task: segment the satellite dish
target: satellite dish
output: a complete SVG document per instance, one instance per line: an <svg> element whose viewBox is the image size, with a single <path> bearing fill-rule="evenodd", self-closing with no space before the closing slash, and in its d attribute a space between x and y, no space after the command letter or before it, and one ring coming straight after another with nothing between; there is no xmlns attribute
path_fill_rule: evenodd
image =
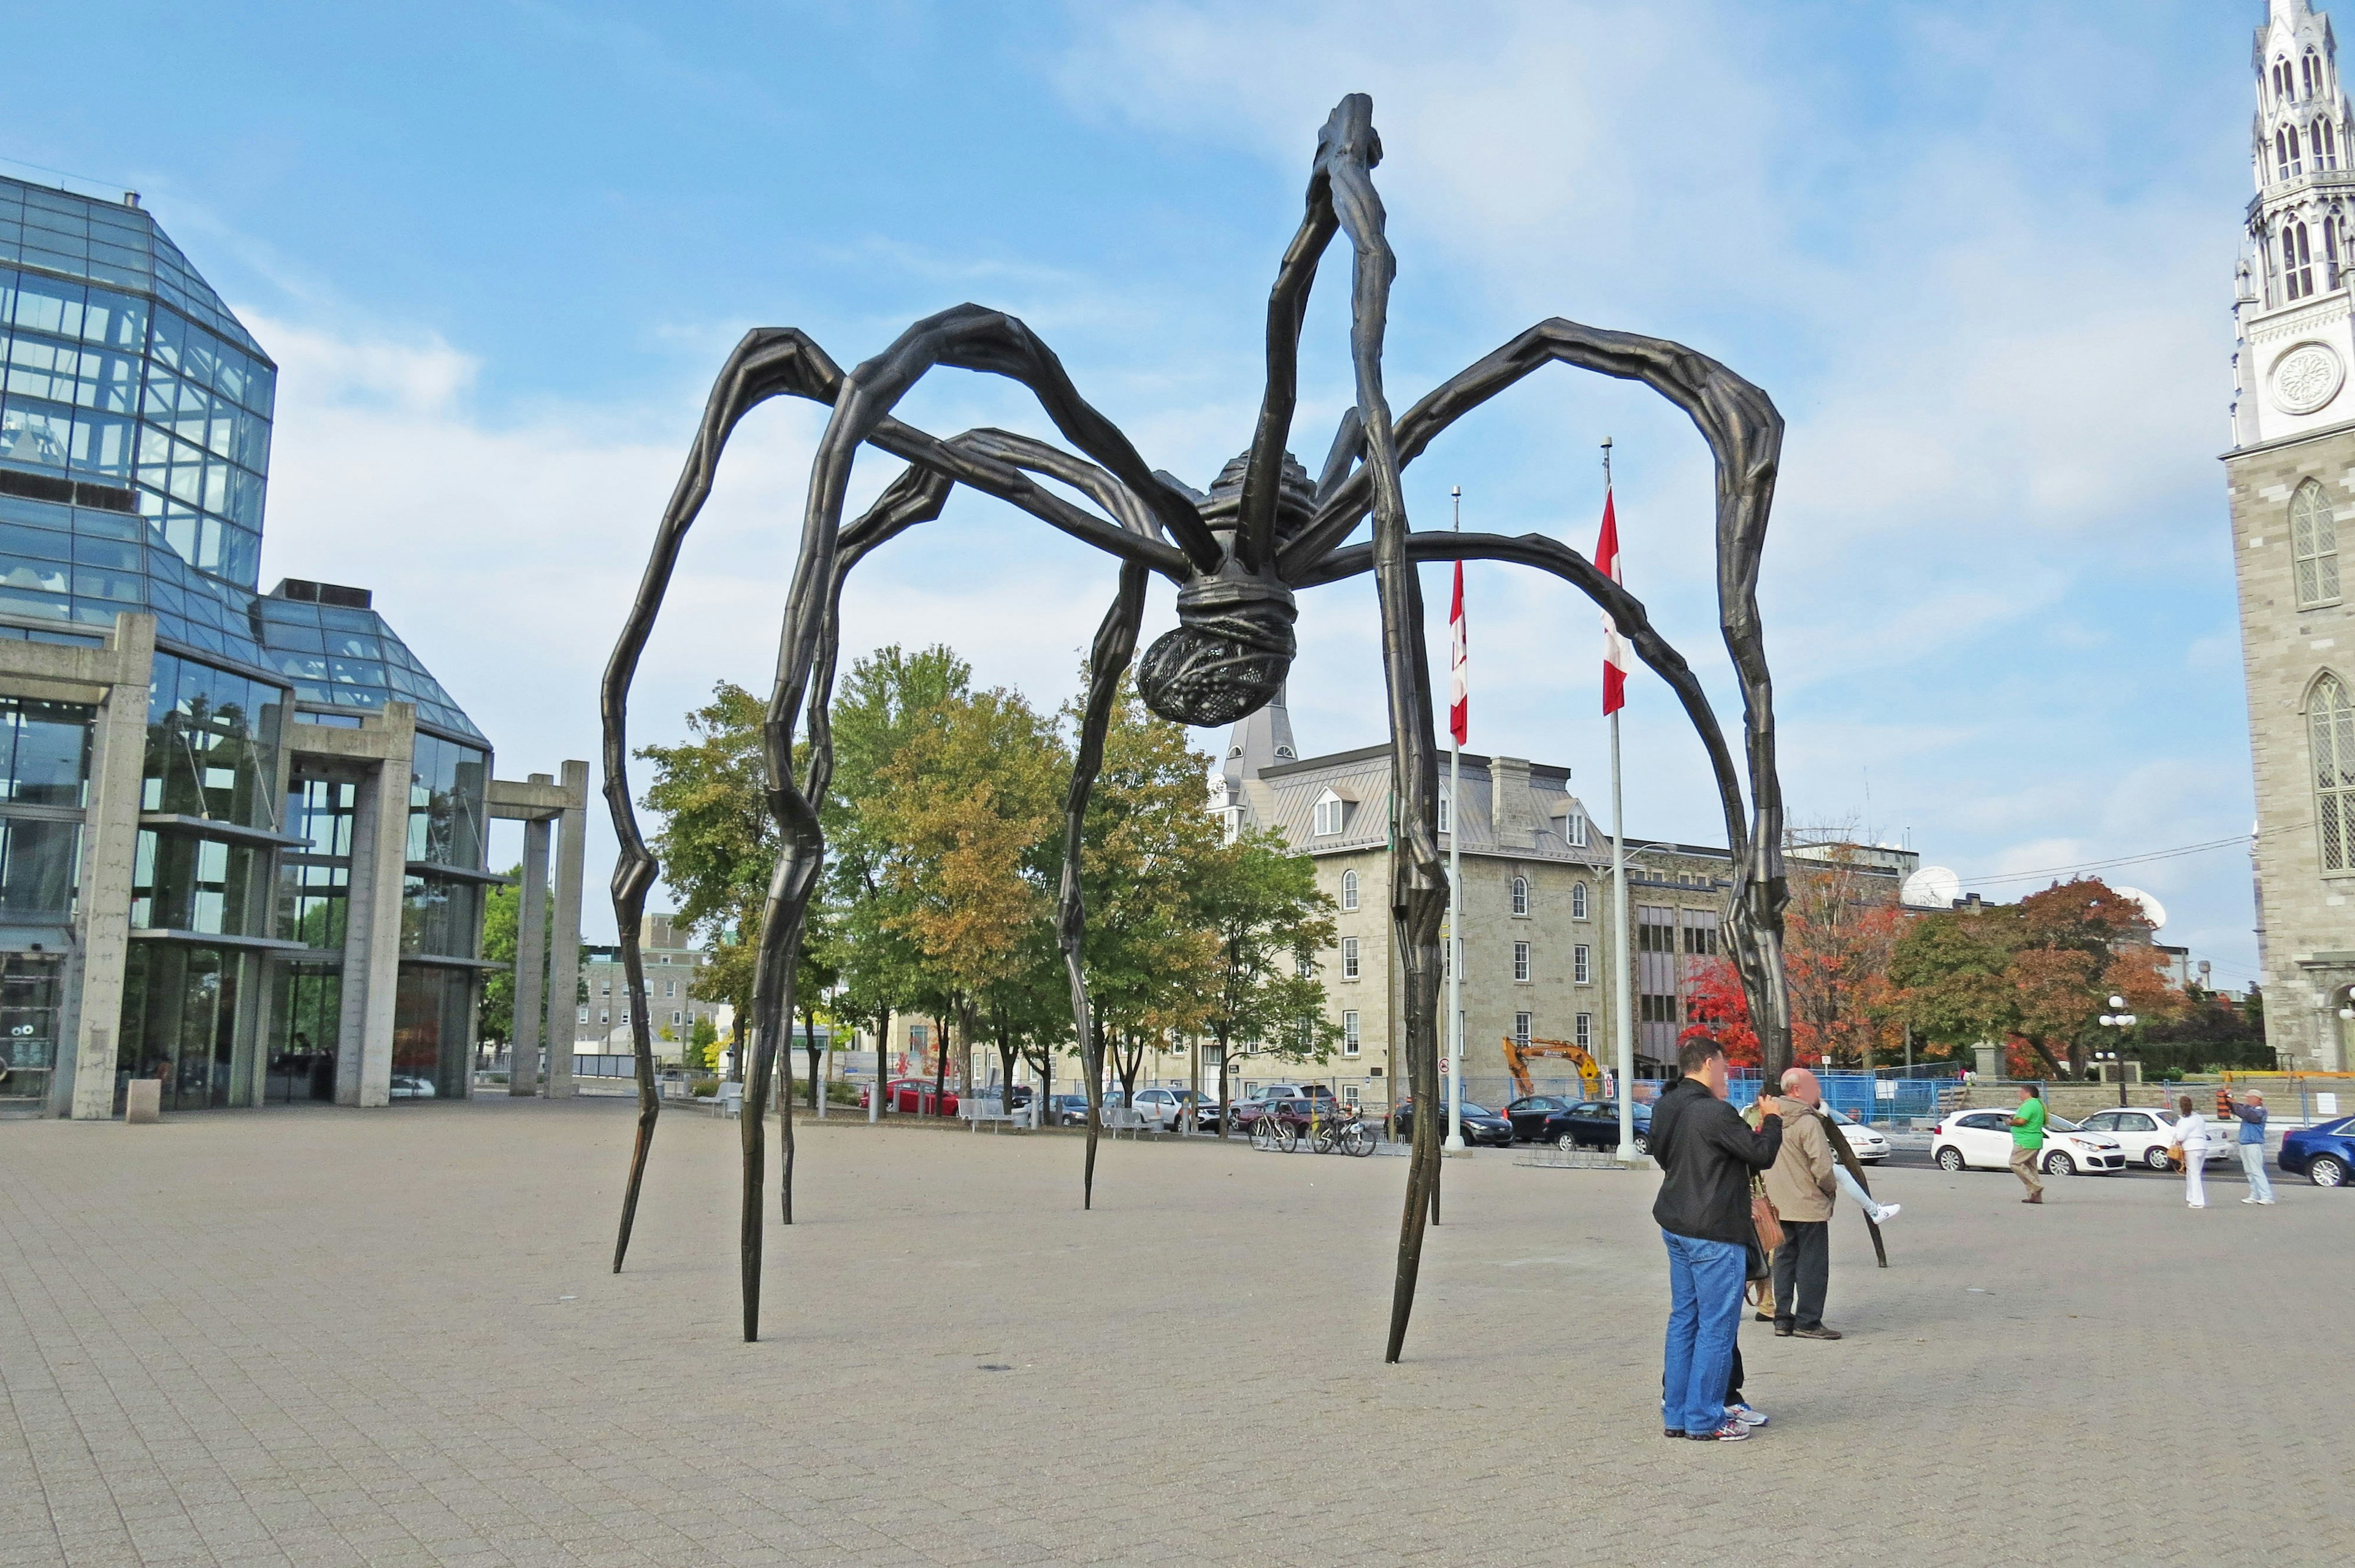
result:
<svg viewBox="0 0 2355 1568"><path fill-rule="evenodd" d="M1930 866L1923 868L1906 879L1901 888L1900 901L1909 907L1931 909L1949 909L1961 895L1961 886L1957 872L1942 866Z"/></svg>
<svg viewBox="0 0 2355 1568"><path fill-rule="evenodd" d="M2155 896L2144 891L2120 885L2114 890L2118 895L2135 901L2141 908L2147 920L2154 932L2164 927L2167 920L2167 914L2163 905Z"/></svg>

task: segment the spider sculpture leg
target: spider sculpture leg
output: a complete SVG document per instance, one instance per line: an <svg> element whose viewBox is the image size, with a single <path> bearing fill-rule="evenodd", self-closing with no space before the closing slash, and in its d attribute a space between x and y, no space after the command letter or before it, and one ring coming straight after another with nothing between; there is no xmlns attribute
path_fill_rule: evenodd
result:
<svg viewBox="0 0 2355 1568"><path fill-rule="evenodd" d="M782 392L834 403L845 379L825 353L798 331L762 329L741 342L715 387L689 459L657 533L647 571L608 667L602 693L607 798L622 847L613 890L637 1024L645 1019L643 967L636 945L645 895L659 869L636 825L627 776L627 693L687 530L707 497L727 435L751 407ZM945 476L1001 497L1079 538L1174 575L1186 568L1185 555L1158 539L1156 522L1124 485L1075 457L996 432L980 432L946 443L884 416L865 421L869 437L879 447L908 456L935 476L887 494L875 511L843 532L826 574L825 613L835 614L840 571L880 540L937 512ZM793 912L763 931L797 944L799 917L824 852L812 805L831 773L830 744L814 749L812 793L793 787L788 726L782 773L772 771L771 807L800 821L772 891L772 913ZM614 1255L617 1272L624 1257L659 1106L653 1091L650 1031L634 1029L642 1112ZM762 1178L762 1137L757 1111L745 1128L746 1332L756 1332L759 1263L758 1192ZM1106 523L1033 484L1017 464L1050 473L1111 502L1127 527ZM772 981L755 993L780 1009L790 1001L790 974L770 956ZM753 1104L762 1104L773 1055L754 1061ZM797 579L795 603L805 620L811 604L806 571ZM773 1049L778 1033L755 1019L756 1040ZM778 765L773 714L764 738L773 769ZM789 1182L780 1199L790 1216Z"/></svg>
<svg viewBox="0 0 2355 1568"><path fill-rule="evenodd" d="M1678 657L1672 670L1637 648L1674 688L1710 749L1738 874L1727 934L1771 1072L1789 1061L1788 1007L1780 949L1787 889L1782 852L1783 805L1776 763L1771 684L1754 596L1778 464L1783 422L1765 393L1714 360L1673 342L1600 329L1556 318L1539 324L1432 391L1401 419L1397 439L1402 461L1412 461L1437 433L1470 410L1548 363L1558 361L1648 385L1685 411L1709 443L1716 464L1716 529L1721 628L1743 695L1749 798L1746 813L1740 783L1698 685ZM1332 564L1363 551L1336 549L1370 505L1374 476L1364 467L1336 480L1330 464L1315 521L1284 547L1277 564L1281 576L1298 584L1332 580ZM1624 596L1606 592L1601 579L1573 552L1564 552L1580 571L1510 551L1560 549L1535 539L1501 542L1495 559L1522 559L1570 579L1619 617ZM1444 549L1432 546L1423 559L1446 559Z"/></svg>
<svg viewBox="0 0 2355 1568"><path fill-rule="evenodd" d="M635 669L660 608L684 539L710 489L726 436L747 411L771 397L792 394L831 402L841 371L806 336L789 330L751 332L733 350L714 388L687 463L657 530L647 567L603 677L600 694L605 795L620 848L612 889L628 996L639 1107L636 1133L612 1265L616 1274L623 1269L659 1110L641 947L644 906L659 868L637 825L628 783L627 702Z"/></svg>
<svg viewBox="0 0 2355 1568"><path fill-rule="evenodd" d="M1133 656L1144 607L1147 571L1130 562L1122 567L1118 594L1100 626L1091 651L1087 694L1066 806L1064 853L1059 907L1058 937L1069 975L1075 1027L1083 1054L1089 1106L1083 1175L1083 1209L1091 1209L1102 1108L1102 1046L1086 987L1082 949L1085 913L1081 878L1086 809L1092 784L1102 763L1105 737L1119 683Z"/></svg>

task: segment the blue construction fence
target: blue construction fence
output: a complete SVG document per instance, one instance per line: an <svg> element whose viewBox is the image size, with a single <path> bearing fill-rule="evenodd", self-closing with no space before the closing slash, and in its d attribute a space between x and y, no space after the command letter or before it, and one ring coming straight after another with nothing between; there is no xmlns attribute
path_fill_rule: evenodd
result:
<svg viewBox="0 0 2355 1568"><path fill-rule="evenodd" d="M1910 1073L1902 1069L1881 1072L1817 1070L1826 1104L1860 1122L1881 1125L1908 1124L1914 1118L1932 1118L1937 1114L1942 1094L1962 1083L1961 1075L1949 1072L1935 1074ZM1764 1083L1755 1074L1742 1074L1730 1080L1728 1099L1733 1105L1745 1109L1756 1100ZM1666 1085L1661 1080L1638 1080L1638 1100L1653 1099Z"/></svg>

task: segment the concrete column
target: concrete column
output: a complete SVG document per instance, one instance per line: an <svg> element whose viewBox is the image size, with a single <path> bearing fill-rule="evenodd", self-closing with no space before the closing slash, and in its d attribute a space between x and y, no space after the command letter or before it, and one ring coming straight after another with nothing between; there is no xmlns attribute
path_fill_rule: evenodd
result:
<svg viewBox="0 0 2355 1568"><path fill-rule="evenodd" d="M550 832L549 820L542 818L524 823L525 839L519 906L510 1047L511 1064L509 1092L514 1096L534 1095L538 1087L538 1055L554 1012L546 995L548 876ZM551 784L551 774L530 774L531 784Z"/></svg>
<svg viewBox="0 0 2355 1568"><path fill-rule="evenodd" d="M155 631L152 614L118 614L113 634L113 679L98 714L82 849L80 996L70 1064L70 1115L77 1119L103 1119L112 1116L120 1022L124 988L133 875L138 831Z"/></svg>
<svg viewBox="0 0 2355 1568"><path fill-rule="evenodd" d="M356 814L344 971L343 1014L336 1093L337 1104L371 1107L389 1105L400 951L411 767L415 732L414 709L395 701L368 725L381 730L370 739L382 748L371 782L363 787Z"/></svg>
<svg viewBox="0 0 2355 1568"><path fill-rule="evenodd" d="M550 1097L571 1097L575 1092L572 1067L579 970L581 919L585 858L586 806L589 790L589 763L575 760L561 763L561 785L568 799L557 824L557 857L547 1011L548 1092Z"/></svg>

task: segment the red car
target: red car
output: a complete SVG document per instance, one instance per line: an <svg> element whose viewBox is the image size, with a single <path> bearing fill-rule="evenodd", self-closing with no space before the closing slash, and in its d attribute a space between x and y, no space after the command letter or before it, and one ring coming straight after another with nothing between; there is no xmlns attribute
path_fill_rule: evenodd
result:
<svg viewBox="0 0 2355 1568"><path fill-rule="evenodd" d="M954 1091L946 1091L936 1096L932 1081L911 1078L892 1081L888 1087L887 1108L895 1113L931 1115L952 1118L958 1114L959 1103Z"/></svg>

